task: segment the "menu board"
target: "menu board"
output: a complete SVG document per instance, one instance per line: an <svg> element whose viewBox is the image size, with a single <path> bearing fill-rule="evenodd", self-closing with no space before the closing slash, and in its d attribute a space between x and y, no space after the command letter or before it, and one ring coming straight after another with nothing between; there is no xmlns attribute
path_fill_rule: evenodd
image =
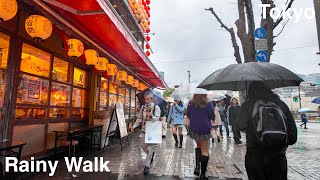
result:
<svg viewBox="0 0 320 180"><path fill-rule="evenodd" d="M128 135L127 127L126 124L124 114L123 104L119 102L117 102L116 105L115 113L118 121L119 129L120 133L120 137L122 138Z"/></svg>

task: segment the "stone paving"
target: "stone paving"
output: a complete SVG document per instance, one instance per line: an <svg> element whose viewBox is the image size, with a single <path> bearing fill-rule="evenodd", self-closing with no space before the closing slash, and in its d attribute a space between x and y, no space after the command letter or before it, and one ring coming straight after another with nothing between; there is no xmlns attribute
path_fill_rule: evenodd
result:
<svg viewBox="0 0 320 180"><path fill-rule="evenodd" d="M174 141L171 132L168 130L167 137L162 144L157 146L156 150L155 161L148 176L143 176L143 163L146 156L139 146L139 134L137 130L135 134L130 135L130 144L121 151L117 142L110 147L106 148L104 152L98 153L94 156L103 156L106 160L110 161L109 166L111 173L76 173L78 179L166 179L195 179L193 172L195 161L194 153L195 143L189 138L185 138L183 148L179 149L174 147ZM320 144L319 140L320 136L320 123L309 123L309 129L302 129L298 126L298 133L299 135L297 144L289 148L287 153L288 161L288 178L293 180L316 179L320 179ZM244 163L245 149L245 145L235 145L233 139L223 138L221 144L215 143L210 145L210 157L207 175L212 179L247 179ZM60 167L54 179L69 179L73 176L64 169ZM46 179L47 175L41 174L30 177L30 179ZM242 134L243 140L246 134Z"/></svg>

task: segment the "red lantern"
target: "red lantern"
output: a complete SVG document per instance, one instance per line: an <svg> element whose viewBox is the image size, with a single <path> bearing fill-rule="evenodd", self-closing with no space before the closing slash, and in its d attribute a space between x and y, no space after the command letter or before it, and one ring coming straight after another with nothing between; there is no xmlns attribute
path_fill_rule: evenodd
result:
<svg viewBox="0 0 320 180"><path fill-rule="evenodd" d="M147 28L146 33L149 33L150 31L150 29L148 29Z"/></svg>
<svg viewBox="0 0 320 180"><path fill-rule="evenodd" d="M146 0L146 4L149 5L150 4L150 0Z"/></svg>
<svg viewBox="0 0 320 180"><path fill-rule="evenodd" d="M150 49L150 45L148 44L146 44L146 49Z"/></svg>
<svg viewBox="0 0 320 180"><path fill-rule="evenodd" d="M151 53L148 51L146 51L146 55L149 56L150 56Z"/></svg>
<svg viewBox="0 0 320 180"><path fill-rule="evenodd" d="M150 6L147 6L147 11L150 11Z"/></svg>
<svg viewBox="0 0 320 180"><path fill-rule="evenodd" d="M149 42L150 41L150 37L148 36L146 36L146 40Z"/></svg>
<svg viewBox="0 0 320 180"><path fill-rule="evenodd" d="M150 21L149 20L148 25L150 25Z"/></svg>

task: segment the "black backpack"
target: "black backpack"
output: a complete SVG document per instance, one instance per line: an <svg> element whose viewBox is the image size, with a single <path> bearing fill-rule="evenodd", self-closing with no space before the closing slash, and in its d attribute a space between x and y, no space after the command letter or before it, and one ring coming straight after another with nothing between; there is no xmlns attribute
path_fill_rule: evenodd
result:
<svg viewBox="0 0 320 180"><path fill-rule="evenodd" d="M256 128L256 134L258 139L259 145L265 148L275 149L279 149L283 148L287 146L288 131L287 118L279 107L273 102L264 102L260 100L255 103L252 115L252 117L254 124L254 128Z"/></svg>

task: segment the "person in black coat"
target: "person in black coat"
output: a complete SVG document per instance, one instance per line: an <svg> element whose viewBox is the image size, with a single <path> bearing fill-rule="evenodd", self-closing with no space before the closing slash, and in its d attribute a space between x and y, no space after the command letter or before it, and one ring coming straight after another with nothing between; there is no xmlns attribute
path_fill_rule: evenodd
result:
<svg viewBox="0 0 320 180"><path fill-rule="evenodd" d="M242 144L240 131L239 130L237 126L237 122L240 110L240 107L237 99L236 98L232 98L230 102L230 106L228 108L227 114L229 122L229 123L232 127L232 131L234 136L234 140L235 144Z"/></svg>
<svg viewBox="0 0 320 180"><path fill-rule="evenodd" d="M240 131L245 131L246 135L247 143L246 142L247 149L245 159L245 165L249 180L287 180L287 167L286 150L288 145L292 145L296 143L297 139L297 130L295 122L292 114L287 105L262 82L255 82L249 85L249 89L246 100L241 107L239 116L237 124ZM285 116L287 121L287 144L283 148L279 149L267 149L260 144L257 135L257 127L254 126L252 115L253 110L255 103L259 100L266 102L274 102L281 110Z"/></svg>

